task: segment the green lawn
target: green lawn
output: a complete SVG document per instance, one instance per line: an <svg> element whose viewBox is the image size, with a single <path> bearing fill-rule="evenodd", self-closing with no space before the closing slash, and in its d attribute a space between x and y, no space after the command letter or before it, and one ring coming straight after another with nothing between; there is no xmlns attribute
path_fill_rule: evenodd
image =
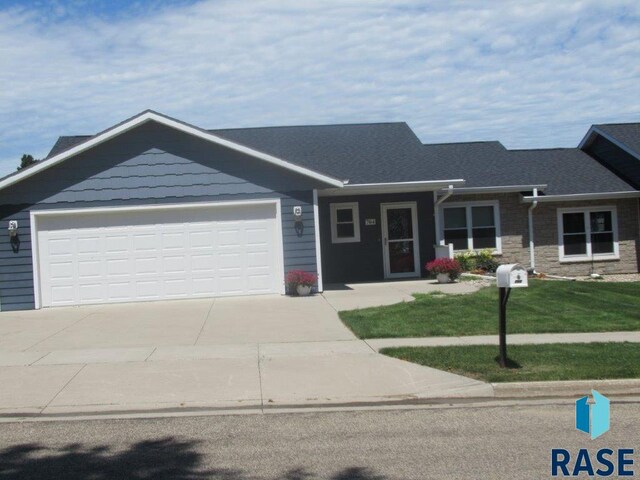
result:
<svg viewBox="0 0 640 480"><path fill-rule="evenodd" d="M529 288L513 289L507 308L508 333L628 331L640 330L640 282L617 283L593 282L574 282L531 280ZM360 338L414 337L498 334L498 290L494 285L468 295L416 294L416 301L388 306L340 312L340 318Z"/></svg>
<svg viewBox="0 0 640 480"><path fill-rule="evenodd" d="M573 380L629 378L640 378L640 343L593 343L584 344L513 345L508 347L508 355L513 368L500 368L497 362L498 346L413 347L393 348L383 349L381 352L387 355L423 365L490 382Z"/></svg>

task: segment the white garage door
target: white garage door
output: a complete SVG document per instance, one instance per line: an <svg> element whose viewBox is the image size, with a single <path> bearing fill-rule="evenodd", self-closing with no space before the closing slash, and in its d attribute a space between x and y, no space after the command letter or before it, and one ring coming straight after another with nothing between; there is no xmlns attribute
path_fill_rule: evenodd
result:
<svg viewBox="0 0 640 480"><path fill-rule="evenodd" d="M220 296L277 293L281 290L281 265L275 203L119 212L42 215L37 217L37 227L41 306L52 306Z"/></svg>

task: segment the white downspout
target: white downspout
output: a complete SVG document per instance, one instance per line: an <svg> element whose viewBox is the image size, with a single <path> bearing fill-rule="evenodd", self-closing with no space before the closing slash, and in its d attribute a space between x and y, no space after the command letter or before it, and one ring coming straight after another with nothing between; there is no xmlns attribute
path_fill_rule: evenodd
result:
<svg viewBox="0 0 640 480"><path fill-rule="evenodd" d="M538 196L538 189L534 187L533 194L534 200L528 209L528 222L529 238L530 260L530 268L533 274L537 273L535 269L535 252L533 224L533 210L538 206L538 201L534 199Z"/></svg>
<svg viewBox="0 0 640 480"><path fill-rule="evenodd" d="M438 198L437 196L437 192L434 191L434 206L435 226L435 230L437 238L437 245L444 245L443 235L441 235L440 224L439 206L450 197L453 193L453 185L449 185L445 193L442 197Z"/></svg>

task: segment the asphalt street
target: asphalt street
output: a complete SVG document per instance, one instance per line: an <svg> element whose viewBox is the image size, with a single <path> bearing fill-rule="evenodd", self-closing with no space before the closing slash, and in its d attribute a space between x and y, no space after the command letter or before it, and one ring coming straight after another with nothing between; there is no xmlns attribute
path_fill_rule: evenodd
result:
<svg viewBox="0 0 640 480"><path fill-rule="evenodd" d="M611 430L595 441L575 429L573 399L538 405L495 406L337 412L195 416L167 418L0 423L0 479L166 479L223 479L227 480L274 479L302 480L319 478L341 480L485 478L526 479L549 478L551 448L556 447L575 452L583 446L594 452L600 448L635 448L635 473L640 474L638 451L640 447L640 403L611 403Z"/></svg>

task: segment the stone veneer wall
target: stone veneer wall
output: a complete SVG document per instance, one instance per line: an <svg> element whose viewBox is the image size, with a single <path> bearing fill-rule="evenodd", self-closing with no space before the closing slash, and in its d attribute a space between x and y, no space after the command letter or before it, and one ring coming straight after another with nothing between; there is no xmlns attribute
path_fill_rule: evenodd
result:
<svg viewBox="0 0 640 480"><path fill-rule="evenodd" d="M590 261L582 262L559 262L557 215L557 209L598 206L615 206L617 210L618 226L619 260L594 261L594 271L604 274L625 273L635 273L640 271L640 201L636 199L620 199L595 201L539 203L533 213L536 271L545 273L568 276L585 276L591 273L592 265ZM495 200L499 201L502 244L502 254L499 258L500 263L519 263L527 268L530 264L527 210L530 204L523 204L519 193L487 195L454 195L444 203Z"/></svg>

